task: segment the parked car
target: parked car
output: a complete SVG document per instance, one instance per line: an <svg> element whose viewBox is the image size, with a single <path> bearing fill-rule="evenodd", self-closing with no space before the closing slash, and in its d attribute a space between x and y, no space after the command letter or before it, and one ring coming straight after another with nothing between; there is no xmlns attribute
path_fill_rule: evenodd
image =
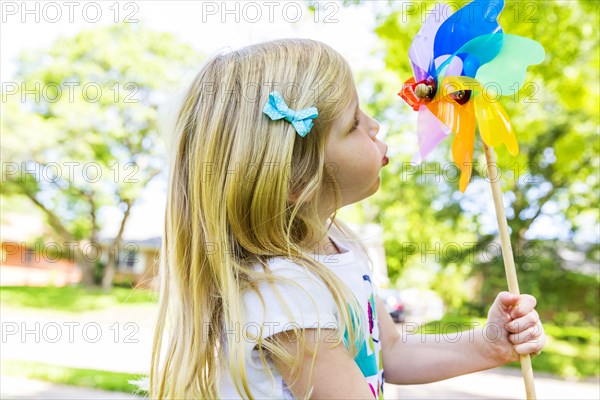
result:
<svg viewBox="0 0 600 400"><path fill-rule="evenodd" d="M379 289L379 296L394 322L398 323L400 322L404 322L405 318L405 308L401 298L400 292L395 289Z"/></svg>

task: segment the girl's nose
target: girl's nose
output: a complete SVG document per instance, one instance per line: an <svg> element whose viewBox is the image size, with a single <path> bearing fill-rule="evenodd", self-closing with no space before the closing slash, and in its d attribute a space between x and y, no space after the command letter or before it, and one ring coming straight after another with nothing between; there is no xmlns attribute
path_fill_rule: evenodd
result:
<svg viewBox="0 0 600 400"><path fill-rule="evenodd" d="M369 115L370 123L369 129L371 133L375 136L379 133L380 127L380 126L379 122L370 116Z"/></svg>

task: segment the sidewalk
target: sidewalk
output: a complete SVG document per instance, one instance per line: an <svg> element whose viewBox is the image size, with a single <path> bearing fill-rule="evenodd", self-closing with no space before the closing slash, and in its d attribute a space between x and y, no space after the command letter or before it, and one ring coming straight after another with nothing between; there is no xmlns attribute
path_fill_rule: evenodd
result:
<svg viewBox="0 0 600 400"><path fill-rule="evenodd" d="M521 400L525 399L525 389L520 370L511 368L497 368L492 370L484 371L434 383L419 385L384 385L385 399L442 399L446 400L481 399L510 399ZM538 374L534 374L534 381L538 400L600 400L600 382L571 382L551 377L547 374Z"/></svg>
<svg viewBox="0 0 600 400"><path fill-rule="evenodd" d="M136 305L117 309L93 311L79 314L41 312L33 310L19 310L2 307L0 318L3 328L2 359L12 359L41 362L69 367L93 369L141 374L147 374L150 366L156 309L155 305Z"/></svg>
<svg viewBox="0 0 600 400"><path fill-rule="evenodd" d="M446 400L489 399L525 399L525 394L522 379L515 371L504 369L499 369L477 373L432 384L400 386L385 384L385 400L400 399L406 400L413 399L442 399ZM127 400L132 399L145 399L125 393L112 392L61 385L27 379L1 376L0 381L0 398L4 400L15 399L41 399L45 400L80 399L110 400L115 399ZM572 383L544 377L536 377L535 382L538 400L568 399L579 400L597 400L600 396L600 388L597 384L589 383Z"/></svg>

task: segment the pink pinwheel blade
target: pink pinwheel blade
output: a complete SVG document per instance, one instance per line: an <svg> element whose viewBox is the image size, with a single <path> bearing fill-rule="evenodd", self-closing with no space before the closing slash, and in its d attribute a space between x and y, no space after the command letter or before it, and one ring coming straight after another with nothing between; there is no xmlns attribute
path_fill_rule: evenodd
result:
<svg viewBox="0 0 600 400"><path fill-rule="evenodd" d="M424 160L439 143L447 137L451 130L443 124L431 111L424 106L421 106L418 115L418 123L417 130L419 146L419 150L420 160L417 156L413 160L417 161Z"/></svg>

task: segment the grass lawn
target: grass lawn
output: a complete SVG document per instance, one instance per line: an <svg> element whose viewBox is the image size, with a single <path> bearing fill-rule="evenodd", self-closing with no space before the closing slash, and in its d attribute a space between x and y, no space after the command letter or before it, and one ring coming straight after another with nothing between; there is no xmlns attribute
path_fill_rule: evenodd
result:
<svg viewBox="0 0 600 400"><path fill-rule="evenodd" d="M5 306L23 308L41 309L50 311L77 312L105 309L127 305L157 303L158 293L145 289L135 289L116 287L107 292L100 289L89 289L78 286L60 287L46 286L42 287L11 286L7 287L0 287L0 305Z"/></svg>
<svg viewBox="0 0 600 400"><path fill-rule="evenodd" d="M68 385L98 389L109 391L117 391L131 393L136 393L136 387L127 381L140 379L140 375L126 373L97 370L66 367L37 362L14 360L2 360L1 366L2 374L39 380ZM148 394L140 390L137 394L144 396Z"/></svg>

